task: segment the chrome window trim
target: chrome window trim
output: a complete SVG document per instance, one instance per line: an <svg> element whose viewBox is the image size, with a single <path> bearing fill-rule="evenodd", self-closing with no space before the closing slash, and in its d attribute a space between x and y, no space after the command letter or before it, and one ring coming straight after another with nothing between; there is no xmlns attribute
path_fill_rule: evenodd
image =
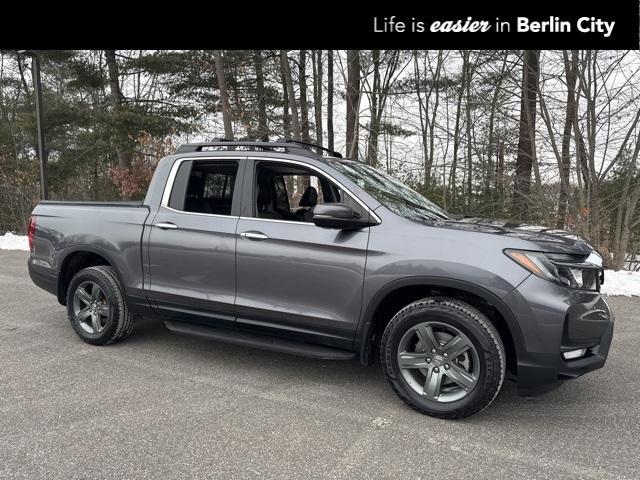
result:
<svg viewBox="0 0 640 480"><path fill-rule="evenodd" d="M170 195L172 190L176 175L180 165L185 161L190 160L187 158L182 158L175 161L171 169L167 179L160 204L162 206L168 206Z"/></svg>
<svg viewBox="0 0 640 480"><path fill-rule="evenodd" d="M177 213L192 215L250 220L266 221L293 224L316 226L310 222L302 222L287 220L268 219L256 217L249 217L191 212L171 208L168 204L178 170L183 162L188 161L234 161L238 162L238 157L185 157L176 160L172 166L165 186L160 204L160 206ZM378 224L382 223L380 217L362 201L349 189L331 175L323 170L313 165L296 160L285 159L269 157L249 156L245 158L262 161L286 163L302 166L310 169L326 177L354 199L361 207L365 209Z"/></svg>
<svg viewBox="0 0 640 480"><path fill-rule="evenodd" d="M296 160L284 159L268 157L250 156L247 158L254 160L285 163L293 164L309 168L317 172L326 177L348 194L375 219L377 224L381 224L382 222L379 216L371 209L351 191L331 175L323 170L313 165ZM306 222L287 221L268 219L259 219L262 220L270 220L291 223L308 223ZM249 217L255 219L258 217ZM313 225L311 222L307 224ZM240 218L246 218L245 216Z"/></svg>
<svg viewBox="0 0 640 480"><path fill-rule="evenodd" d="M273 222L290 224L301 225L312 226L316 226L314 223L310 222L297 221L287 220L272 219L266 218L253 217L249 217L241 216L239 220L259 221L264 222Z"/></svg>

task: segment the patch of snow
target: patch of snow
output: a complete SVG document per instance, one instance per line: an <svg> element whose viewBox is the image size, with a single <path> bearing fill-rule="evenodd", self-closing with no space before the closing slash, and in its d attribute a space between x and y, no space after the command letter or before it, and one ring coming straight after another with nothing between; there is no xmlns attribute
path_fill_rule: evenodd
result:
<svg viewBox="0 0 640 480"><path fill-rule="evenodd" d="M26 236L16 235L8 231L6 234L0 236L0 250L20 250L29 251L28 237Z"/></svg>
<svg viewBox="0 0 640 480"><path fill-rule="evenodd" d="M640 296L640 272L621 270L620 271L606 270L604 284L602 285L601 292L606 295L633 296Z"/></svg>

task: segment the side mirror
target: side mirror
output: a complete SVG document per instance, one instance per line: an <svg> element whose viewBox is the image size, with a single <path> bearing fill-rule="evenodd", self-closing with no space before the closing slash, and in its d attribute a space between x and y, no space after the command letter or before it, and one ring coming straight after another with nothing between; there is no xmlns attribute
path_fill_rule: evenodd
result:
<svg viewBox="0 0 640 480"><path fill-rule="evenodd" d="M324 228L350 230L363 228L371 225L368 214L365 218L355 211L348 205L340 203L328 203L326 204L319 204L314 207L313 214L313 223L317 226Z"/></svg>

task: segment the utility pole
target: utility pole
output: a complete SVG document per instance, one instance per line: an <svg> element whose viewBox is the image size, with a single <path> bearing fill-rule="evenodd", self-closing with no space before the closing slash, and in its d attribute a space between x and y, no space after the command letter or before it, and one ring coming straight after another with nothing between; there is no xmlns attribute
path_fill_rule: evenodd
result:
<svg viewBox="0 0 640 480"><path fill-rule="evenodd" d="M36 121L38 148L38 156L40 164L40 181L41 199L45 201L48 197L48 176L47 153L46 149L43 122L42 86L40 72L40 60L37 51L29 50L20 50L17 52L30 56L32 60L31 64L33 81L36 112Z"/></svg>

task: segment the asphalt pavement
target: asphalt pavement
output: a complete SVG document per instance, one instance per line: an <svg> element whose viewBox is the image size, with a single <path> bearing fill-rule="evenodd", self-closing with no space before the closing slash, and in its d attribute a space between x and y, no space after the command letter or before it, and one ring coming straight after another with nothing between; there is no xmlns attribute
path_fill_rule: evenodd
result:
<svg viewBox="0 0 640 480"><path fill-rule="evenodd" d="M91 479L300 478L515 479L636 479L640 477L640 298L609 297L617 322L609 360L604 368L566 384L544 396L530 401L517 396L513 383L506 383L493 405L479 415L459 421L436 420L409 409L386 386L379 366L365 368L356 361L319 361L233 346L172 334L159 322L143 319L128 340L105 348L84 344L69 326L65 310L53 296L32 285L26 270L27 252L0 251L0 479Z"/></svg>

